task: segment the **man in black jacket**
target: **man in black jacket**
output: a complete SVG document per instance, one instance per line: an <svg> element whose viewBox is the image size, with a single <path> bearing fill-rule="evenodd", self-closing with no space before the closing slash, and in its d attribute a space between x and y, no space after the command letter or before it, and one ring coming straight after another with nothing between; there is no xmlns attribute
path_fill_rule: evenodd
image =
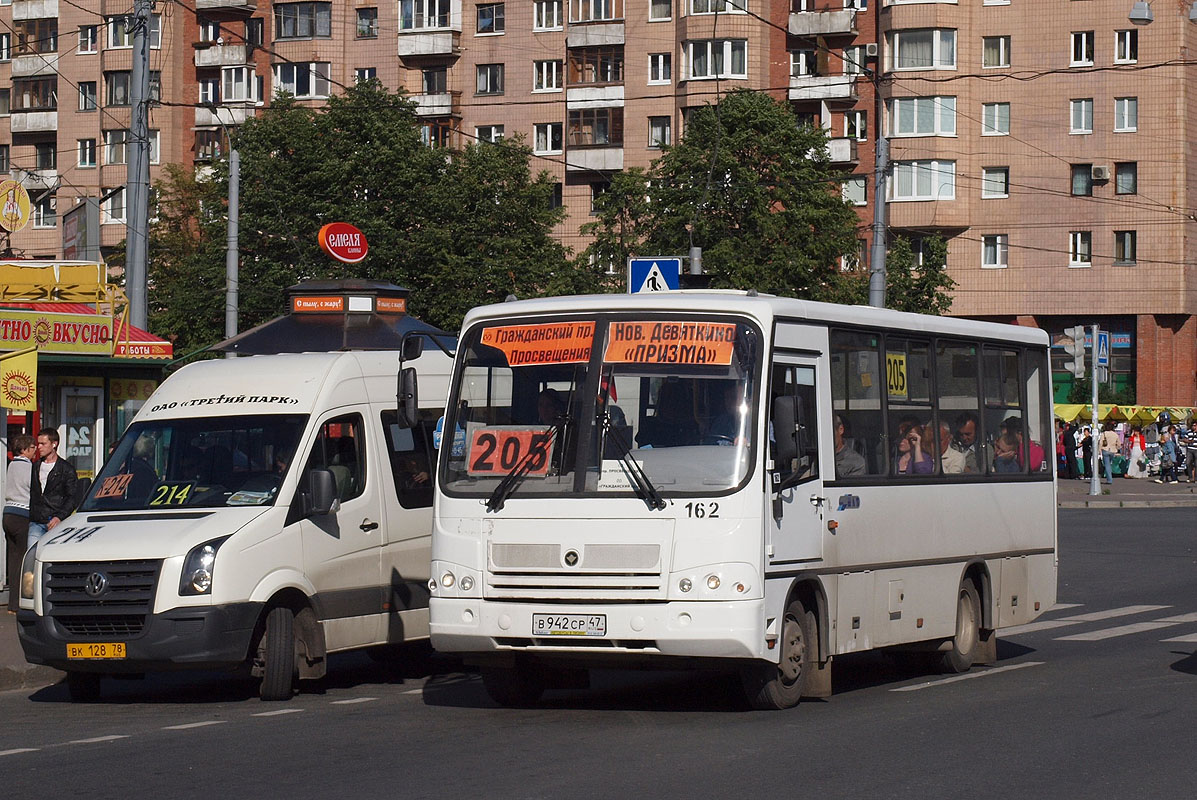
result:
<svg viewBox="0 0 1197 800"><path fill-rule="evenodd" d="M58 455L59 435L54 428L45 428L37 434L37 455L39 460L34 464L30 496L30 523L27 543L31 545L40 537L57 525L73 511L77 486L77 475L74 466L67 460Z"/></svg>

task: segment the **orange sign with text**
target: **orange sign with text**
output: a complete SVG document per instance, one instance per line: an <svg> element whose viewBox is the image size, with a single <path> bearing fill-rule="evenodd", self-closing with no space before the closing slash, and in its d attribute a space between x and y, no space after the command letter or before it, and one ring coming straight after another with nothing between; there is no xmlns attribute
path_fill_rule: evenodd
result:
<svg viewBox="0 0 1197 800"><path fill-rule="evenodd" d="M736 325L732 323L681 321L612 322L604 359L609 363L664 364L691 365L731 365L736 335Z"/></svg>
<svg viewBox="0 0 1197 800"><path fill-rule="evenodd" d="M325 297L309 296L298 296L293 298L292 305L292 312L344 312L345 300L343 296L329 296Z"/></svg>
<svg viewBox="0 0 1197 800"><path fill-rule="evenodd" d="M555 364L585 363L590 357L595 328L594 321L575 321L507 326L488 327L482 333L481 344L500 349L505 355L510 366L525 366Z"/></svg>

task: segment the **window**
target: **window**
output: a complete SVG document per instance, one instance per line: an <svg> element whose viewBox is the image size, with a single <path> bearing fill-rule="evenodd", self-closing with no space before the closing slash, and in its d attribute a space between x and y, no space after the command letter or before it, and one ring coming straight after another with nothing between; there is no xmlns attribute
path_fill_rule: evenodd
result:
<svg viewBox="0 0 1197 800"><path fill-rule="evenodd" d="M480 35L499 34L505 32L505 3L488 3L477 5L477 25L476 32Z"/></svg>
<svg viewBox="0 0 1197 800"><path fill-rule="evenodd" d="M78 85L78 111L93 111L97 109L97 83L94 81L81 81Z"/></svg>
<svg viewBox="0 0 1197 800"><path fill-rule="evenodd" d="M222 152L222 138L220 130L200 129L195 132L195 161L211 161L220 157Z"/></svg>
<svg viewBox="0 0 1197 800"><path fill-rule="evenodd" d="M435 470L436 451L433 447L435 425L439 413L420 409L416 424L411 427L399 427L397 413L389 410L381 412L381 421L385 436L395 488L400 505L406 509L431 507L433 500L432 476Z"/></svg>
<svg viewBox="0 0 1197 800"><path fill-rule="evenodd" d="M671 144L671 128L672 118L668 116L655 116L649 118L649 135L648 148L659 148Z"/></svg>
<svg viewBox="0 0 1197 800"><path fill-rule="evenodd" d="M940 337L935 346L936 401L939 411L939 436L950 435L951 441L947 450L940 448L939 467L943 474L983 474L982 460L978 458L979 444L984 441L980 427L980 406L978 374L980 370L979 346L972 343L946 340Z"/></svg>
<svg viewBox="0 0 1197 800"><path fill-rule="evenodd" d="M197 18L199 33L199 41L207 43L223 43L223 39L221 35L220 24L214 20L203 18Z"/></svg>
<svg viewBox="0 0 1197 800"><path fill-rule="evenodd" d="M128 130L109 130L103 132L105 144L105 154L104 163L110 165L127 164L127 150L129 135Z"/></svg>
<svg viewBox="0 0 1197 800"><path fill-rule="evenodd" d="M603 146L617 146L623 144L623 108L600 108L596 109L570 110L568 116L570 147Z"/></svg>
<svg viewBox="0 0 1197 800"><path fill-rule="evenodd" d="M1070 111L1071 123L1070 134L1091 134L1093 130L1093 99L1075 99L1070 101Z"/></svg>
<svg viewBox="0 0 1197 800"><path fill-rule="evenodd" d="M16 37L16 51L17 55L57 52L58 19L44 18L16 22L14 26Z"/></svg>
<svg viewBox="0 0 1197 800"><path fill-rule="evenodd" d="M1090 196L1093 194L1092 171L1092 164L1073 164L1071 167L1071 187L1070 191L1073 196Z"/></svg>
<svg viewBox="0 0 1197 800"><path fill-rule="evenodd" d="M575 48L569 50L569 70L568 79L569 85L604 84L623 82L624 50L622 46L604 46Z"/></svg>
<svg viewBox="0 0 1197 800"><path fill-rule="evenodd" d="M1010 66L1010 36L996 36L994 37L983 37L983 54L982 67L987 68L1004 68Z"/></svg>
<svg viewBox="0 0 1197 800"><path fill-rule="evenodd" d="M901 477L934 473L937 466L931 455L940 451L934 444L936 433L933 426L932 394L929 344L924 341L910 340L892 335L885 338L885 353L887 376L891 373L893 364L905 366L905 380L886 380L888 423L892 444L890 451L890 474Z"/></svg>
<svg viewBox="0 0 1197 800"><path fill-rule="evenodd" d="M479 126L475 128L476 139L480 142L495 143L504 137L504 125L488 125L486 126Z"/></svg>
<svg viewBox="0 0 1197 800"><path fill-rule="evenodd" d="M121 15L106 18L107 36L107 47L115 49L128 49L133 47L134 16ZM149 33L149 44L151 49L161 49L161 16L154 13L151 17Z"/></svg>
<svg viewBox="0 0 1197 800"><path fill-rule="evenodd" d="M202 78L198 83L198 91L199 103L202 105L216 105L220 100L220 78Z"/></svg>
<svg viewBox="0 0 1197 800"><path fill-rule="evenodd" d="M298 63L280 64L275 66L275 87L277 91L285 91L299 98L327 98L330 90L330 62Z"/></svg>
<svg viewBox="0 0 1197 800"><path fill-rule="evenodd" d="M0 34L0 61L10 61L12 56L11 47L11 33L5 32Z"/></svg>
<svg viewBox="0 0 1197 800"><path fill-rule="evenodd" d="M452 139L452 121L447 118L439 118L424 121L421 125L421 140L425 146L433 148L446 148L450 146Z"/></svg>
<svg viewBox="0 0 1197 800"><path fill-rule="evenodd" d="M12 95L15 99L12 105L12 110L36 111L45 110L55 110L57 106L57 78L14 78L12 82Z"/></svg>
<svg viewBox="0 0 1197 800"><path fill-rule="evenodd" d="M1092 263L1091 231L1074 231L1069 233L1069 267L1090 267Z"/></svg>
<svg viewBox="0 0 1197 800"><path fill-rule="evenodd" d="M851 110L845 113L845 136L860 141L865 141L867 138L867 116L868 112L864 110Z"/></svg>
<svg viewBox="0 0 1197 800"><path fill-rule="evenodd" d="M262 45L264 42L264 20L259 18L252 18L245 21L245 31L244 35L246 44L251 45Z"/></svg>
<svg viewBox="0 0 1197 800"><path fill-rule="evenodd" d="M672 18L672 0L649 0L649 21L666 21Z"/></svg>
<svg viewBox="0 0 1197 800"><path fill-rule="evenodd" d="M478 95L489 94L502 94L504 90L504 64L478 64L476 70L476 91Z"/></svg>
<svg viewBox="0 0 1197 800"><path fill-rule="evenodd" d="M33 205L33 228L38 229L55 228L57 223L56 210L57 201L54 193L46 193L37 199Z"/></svg>
<svg viewBox="0 0 1197 800"><path fill-rule="evenodd" d="M982 198L990 199L999 198L1005 198L1009 196L1009 167L984 167L982 171L982 183L981 192Z"/></svg>
<svg viewBox="0 0 1197 800"><path fill-rule="evenodd" d="M1137 162L1122 162L1115 164L1115 194L1137 194Z"/></svg>
<svg viewBox="0 0 1197 800"><path fill-rule="evenodd" d="M549 203L549 209L555 209L560 208L564 205L563 200L563 185L559 182L555 182L553 185Z"/></svg>
<svg viewBox="0 0 1197 800"><path fill-rule="evenodd" d="M5 144L0 146L0 173L5 173L9 172L11 167L10 152L10 145Z"/></svg>
<svg viewBox="0 0 1197 800"><path fill-rule="evenodd" d="M693 79L720 78L747 78L747 40L701 40L687 43L687 48L690 64L689 77Z"/></svg>
<svg viewBox="0 0 1197 800"><path fill-rule="evenodd" d="M560 153L563 149L563 124L559 123L543 123L534 125L534 152L540 154Z"/></svg>
<svg viewBox="0 0 1197 800"><path fill-rule="evenodd" d="M954 69L956 65L956 31L949 29L925 29L919 30L896 31L892 36L894 69L899 70L933 69L942 68Z"/></svg>
<svg viewBox="0 0 1197 800"><path fill-rule="evenodd" d="M844 181L842 188L842 196L845 202L848 202L856 206L861 206L866 205L867 201L866 194L866 176L853 176Z"/></svg>
<svg viewBox="0 0 1197 800"><path fill-rule="evenodd" d="M279 3L274 5L275 40L300 38L331 37L331 2L303 2L299 3Z"/></svg>
<svg viewBox="0 0 1197 800"><path fill-rule="evenodd" d="M989 103L983 105L982 135L1010 135L1010 103Z"/></svg>
<svg viewBox="0 0 1197 800"><path fill-rule="evenodd" d="M862 46L852 46L844 49L843 54L843 75L863 75L867 61L866 49Z"/></svg>
<svg viewBox="0 0 1197 800"><path fill-rule="evenodd" d="M799 437L793 429L789 431L782 427L782 418L778 417L776 426L771 418L767 424L770 430L776 429L778 433L776 437L771 436L766 458L771 460L776 464L774 476L790 485L802 484L819 477L820 472L817 453L819 442L818 425L812 425L804 436ZM774 363L770 370L770 395L767 408L771 410L776 409L783 403L790 408L800 408L809 413L811 421L821 419L818 412L815 373L815 368L811 366ZM784 436L795 452L794 457L782 455L779 445ZM665 395L663 386L661 395Z"/></svg>
<svg viewBox="0 0 1197 800"><path fill-rule="evenodd" d="M355 82L362 83L377 79L377 69L374 67L363 67L361 68L355 68Z"/></svg>
<svg viewBox="0 0 1197 800"><path fill-rule="evenodd" d="M898 161L894 163L894 177L892 183L892 200L900 201L955 200L955 161L926 160L925 161Z"/></svg>
<svg viewBox="0 0 1197 800"><path fill-rule="evenodd" d="M982 236L982 268L1006 268L1008 264L1008 234L991 234Z"/></svg>
<svg viewBox="0 0 1197 800"><path fill-rule="evenodd" d="M1138 106L1136 97L1126 97L1122 98L1115 98L1114 132L1133 132L1137 130Z"/></svg>
<svg viewBox="0 0 1197 800"><path fill-rule="evenodd" d="M11 112L11 88L2 88L0 91L0 116L8 116ZM0 171L0 173L9 171L5 169Z"/></svg>
<svg viewBox="0 0 1197 800"><path fill-rule="evenodd" d="M554 30L563 28L562 11L562 0L534 0L534 30Z"/></svg>
<svg viewBox="0 0 1197 800"><path fill-rule="evenodd" d="M1071 37L1071 57L1070 66L1091 66L1094 62L1094 31L1085 31L1083 32L1072 32Z"/></svg>
<svg viewBox="0 0 1197 800"><path fill-rule="evenodd" d="M721 14L730 13L747 13L748 0L690 0L690 14L695 15L717 13Z"/></svg>
<svg viewBox="0 0 1197 800"><path fill-rule="evenodd" d="M533 92L541 92L560 91L562 87L562 62L553 60L547 61L534 61L534 75Z"/></svg>
<svg viewBox="0 0 1197 800"><path fill-rule="evenodd" d="M1136 63L1138 58L1138 30L1134 29L1115 31L1115 63Z"/></svg>
<svg viewBox="0 0 1197 800"><path fill-rule="evenodd" d="M892 135L897 137L910 136L954 136L956 132L956 98L952 96L896 98L892 101L891 124Z"/></svg>
<svg viewBox="0 0 1197 800"><path fill-rule="evenodd" d="M326 469L332 472L337 490L337 498L343 503L359 496L364 492L366 481L366 454L364 425L360 414L351 414L332 419L323 423L305 466L305 476L317 469Z"/></svg>
<svg viewBox="0 0 1197 800"><path fill-rule="evenodd" d="M399 24L400 30L413 30L434 28L448 28L450 23L450 16L451 4L450 0L400 0L400 9Z"/></svg>
<svg viewBox="0 0 1197 800"><path fill-rule="evenodd" d="M669 84L671 81L671 53L649 53L648 84Z"/></svg>
<svg viewBox="0 0 1197 800"><path fill-rule="evenodd" d="M130 106L130 73L126 71L105 73L106 99L106 106Z"/></svg>
<svg viewBox="0 0 1197 800"><path fill-rule="evenodd" d="M837 458L836 478L884 474L887 466L883 419L880 392L886 382L881 373L880 338L877 334L832 330L830 334L830 361L832 402L838 442L857 458L845 459L842 452ZM843 469L849 459L852 463L852 470ZM837 433L841 424L844 430L842 434Z"/></svg>
<svg viewBox="0 0 1197 800"><path fill-rule="evenodd" d="M1115 252L1114 265L1131 265L1137 262L1137 231L1114 231L1114 238Z"/></svg>
<svg viewBox="0 0 1197 800"><path fill-rule="evenodd" d="M55 141L48 141L35 143L35 168L39 170L53 170L57 169L57 150Z"/></svg>
<svg viewBox="0 0 1197 800"><path fill-rule="evenodd" d="M447 67L435 67L422 70L422 90L424 94L445 94L447 91Z"/></svg>
<svg viewBox="0 0 1197 800"><path fill-rule="evenodd" d="M575 23L597 21L623 19L623 0L570 0L571 10L570 21Z"/></svg>
<svg viewBox="0 0 1197 800"><path fill-rule="evenodd" d="M149 162L153 165L161 164L160 131L152 129L148 131L148 135Z"/></svg>
<svg viewBox="0 0 1197 800"><path fill-rule="evenodd" d="M78 44L77 53L86 54L96 53L98 49L98 25L85 25L78 28Z"/></svg>
<svg viewBox="0 0 1197 800"><path fill-rule="evenodd" d="M96 155L96 140L92 138L77 140L77 166L81 168L91 168L97 166Z"/></svg>
<svg viewBox="0 0 1197 800"><path fill-rule="evenodd" d="M221 72L222 78L222 101L226 103L255 101L261 98L255 97L256 75L253 67L245 66L223 68Z"/></svg>
<svg viewBox="0 0 1197 800"><path fill-rule="evenodd" d="M599 213L600 209L600 198L607 192L610 187L610 182L594 182L590 184L590 214L595 215Z"/></svg>
<svg viewBox="0 0 1197 800"><path fill-rule="evenodd" d="M124 187L103 190L101 204L102 224L125 224L125 192Z"/></svg>
<svg viewBox="0 0 1197 800"><path fill-rule="evenodd" d="M794 77L817 76L819 73L817 63L816 51L813 49L797 49L789 51L790 59L790 76Z"/></svg>
<svg viewBox="0 0 1197 800"><path fill-rule="evenodd" d="M378 34L378 8L358 8L356 11L356 38L377 38Z"/></svg>

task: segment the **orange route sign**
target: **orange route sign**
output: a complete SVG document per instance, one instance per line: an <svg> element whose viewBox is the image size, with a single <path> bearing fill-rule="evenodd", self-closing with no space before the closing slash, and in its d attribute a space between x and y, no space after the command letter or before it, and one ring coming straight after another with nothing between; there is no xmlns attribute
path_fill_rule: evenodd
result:
<svg viewBox="0 0 1197 800"><path fill-rule="evenodd" d="M736 337L736 323L725 323L686 321L612 322L604 360L608 363L667 364L684 365L730 365Z"/></svg>
<svg viewBox="0 0 1197 800"><path fill-rule="evenodd" d="M481 344L501 350L505 355L510 366L526 366L556 364L583 363L589 360L595 331L595 323L591 321L574 321L491 327L482 330Z"/></svg>

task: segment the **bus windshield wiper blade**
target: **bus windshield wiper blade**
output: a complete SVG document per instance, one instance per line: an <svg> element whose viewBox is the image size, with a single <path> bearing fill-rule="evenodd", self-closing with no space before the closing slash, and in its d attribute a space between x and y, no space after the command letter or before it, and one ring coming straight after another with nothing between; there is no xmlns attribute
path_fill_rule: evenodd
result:
<svg viewBox="0 0 1197 800"><path fill-rule="evenodd" d="M557 435L557 425L551 425L542 433L540 441L532 445L529 450L516 464L499 483L486 502L486 509L491 512L496 512L502 509L506 501L511 495L531 470L532 463L538 456L549 457L549 450Z"/></svg>
<svg viewBox="0 0 1197 800"><path fill-rule="evenodd" d="M666 506L666 502L631 453L630 445L625 441L619 430L612 425L611 415L607 412L603 417L604 438L615 442L620 454L619 460L628 474L636 492L646 503L651 510L663 510Z"/></svg>

